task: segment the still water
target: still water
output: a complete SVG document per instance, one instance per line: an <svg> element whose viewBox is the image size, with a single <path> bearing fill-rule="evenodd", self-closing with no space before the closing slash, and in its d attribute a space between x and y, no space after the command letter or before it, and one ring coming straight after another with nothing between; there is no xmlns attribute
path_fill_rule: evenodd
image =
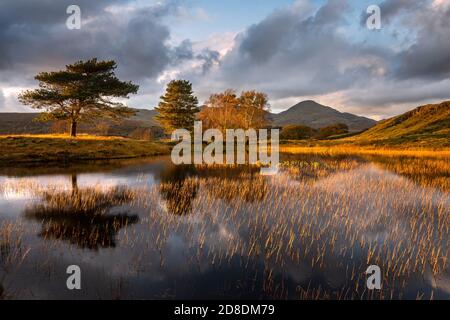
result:
<svg viewBox="0 0 450 320"><path fill-rule="evenodd" d="M449 160L306 156L283 156L281 170L277 176L260 176L258 168L245 166L231 167L174 166L167 157L61 166L0 168L0 299L213 299L219 298L288 299L450 299L449 236L450 214ZM367 290L365 270L374 263L382 269L382 290ZM66 269L70 264L81 267L81 290L68 290Z"/></svg>

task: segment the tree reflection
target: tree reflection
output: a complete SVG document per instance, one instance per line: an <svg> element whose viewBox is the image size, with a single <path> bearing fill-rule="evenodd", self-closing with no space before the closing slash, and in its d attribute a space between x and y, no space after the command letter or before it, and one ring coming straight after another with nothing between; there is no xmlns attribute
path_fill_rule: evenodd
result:
<svg viewBox="0 0 450 320"><path fill-rule="evenodd" d="M198 181L192 177L196 175L197 172L194 166L190 165L179 165L175 166L171 166L161 173L161 182L159 187L161 196L165 200L166 206L169 212L176 215L183 215L191 213L192 209L192 201L196 198L199 187Z"/></svg>
<svg viewBox="0 0 450 320"><path fill-rule="evenodd" d="M115 214L109 214L112 208L124 205L130 202L134 199L134 195L130 190L125 187L115 187L104 190L97 188L79 188L76 174L71 175L72 189L69 191L45 191L40 194L41 202L28 208L25 212L25 216L30 219L39 220L42 224L42 229L39 235L45 239L55 239L67 241L80 247L95 250L101 248L116 247L116 235L120 229L131 224L137 223L139 219L137 215L129 215L125 213Z"/></svg>

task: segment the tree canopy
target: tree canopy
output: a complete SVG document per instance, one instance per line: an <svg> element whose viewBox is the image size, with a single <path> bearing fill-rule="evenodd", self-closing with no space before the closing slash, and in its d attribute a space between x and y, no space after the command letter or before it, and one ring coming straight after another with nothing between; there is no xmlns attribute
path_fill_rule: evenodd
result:
<svg viewBox="0 0 450 320"><path fill-rule="evenodd" d="M134 114L133 110L118 101L114 101L115 98L128 98L130 94L136 94L139 86L129 82L119 81L114 72L117 66L114 61L99 61L95 58L85 61L79 61L71 65L67 65L65 70L50 72L41 72L35 78L39 83L39 88L34 90L26 90L19 95L19 99L23 104L28 105L36 109L41 109L45 110L38 119L43 121L58 120L71 120L71 136L77 136L77 124L82 121L91 121L97 118L106 118L117 120L123 117L128 117Z"/></svg>
<svg viewBox="0 0 450 320"><path fill-rule="evenodd" d="M193 130L196 113L199 112L198 103L198 99L193 95L192 84L186 80L172 80L167 86L165 94L160 97L161 100L155 110L159 113L155 118L164 128L167 133L169 133L176 129L184 129Z"/></svg>
<svg viewBox="0 0 450 320"><path fill-rule="evenodd" d="M318 131L310 127L301 125L288 125L283 127L280 133L280 137L281 139L292 140L297 140L308 139L313 138L316 134L317 136Z"/></svg>
<svg viewBox="0 0 450 320"><path fill-rule="evenodd" d="M241 128L243 129L256 128L261 128L266 127L269 123L268 115L269 107L267 95L264 93L253 91L243 91L240 96L237 96L234 90L229 89L221 93L211 95L200 112L198 118L203 121L203 129L216 128L221 130Z"/></svg>
<svg viewBox="0 0 450 320"><path fill-rule="evenodd" d="M349 132L349 128L346 124L340 123L336 124L321 128L319 134L318 133L318 138L325 138L330 137L336 135L345 134Z"/></svg>

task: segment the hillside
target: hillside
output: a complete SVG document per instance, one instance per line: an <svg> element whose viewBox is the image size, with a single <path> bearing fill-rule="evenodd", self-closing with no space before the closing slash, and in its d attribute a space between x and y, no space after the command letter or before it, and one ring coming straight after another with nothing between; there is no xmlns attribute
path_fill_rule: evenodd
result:
<svg viewBox="0 0 450 320"><path fill-rule="evenodd" d="M438 104L425 105L400 115L380 122L375 126L361 134L345 140L355 142L359 144L370 144L392 146L397 145L402 146L412 145L420 147L450 147L450 101L446 101Z"/></svg>
<svg viewBox="0 0 450 320"><path fill-rule="evenodd" d="M152 118L156 115L156 111L143 109L133 109L136 111L136 115L119 123L113 123L106 121L99 120L93 124L81 124L80 129L81 132L106 134L110 135L129 136L133 134L138 128L148 129L158 127L157 122ZM59 133L65 128L63 127L56 127L50 122L39 122L33 121L38 115L38 113L0 113L0 135L11 134L36 134ZM99 123L103 125L101 128Z"/></svg>
<svg viewBox="0 0 450 320"><path fill-rule="evenodd" d="M287 110L278 114L271 114L270 117L272 120L274 125L279 126L291 125L291 124L308 126L316 129L339 123L343 123L347 125L351 132L355 132L362 131L371 127L377 124L375 120L348 113L342 113L330 107L325 106L309 100L298 103Z"/></svg>
<svg viewBox="0 0 450 320"><path fill-rule="evenodd" d="M285 111L278 114L269 113L268 116L274 126L297 125L305 125L316 129L339 123L347 124L351 132L358 132L371 127L377 123L373 120L348 113L342 113L332 108L321 105L313 101L303 101ZM140 109L135 109L136 115L119 123L113 123L101 120L94 123L96 124L80 124L80 131L93 134L126 136L143 135L147 129L159 135L163 133L158 124L153 118L156 114L156 110ZM39 115L36 113L0 113L0 135L11 134L34 134L61 133L66 127L58 127L50 123L43 123L32 121Z"/></svg>

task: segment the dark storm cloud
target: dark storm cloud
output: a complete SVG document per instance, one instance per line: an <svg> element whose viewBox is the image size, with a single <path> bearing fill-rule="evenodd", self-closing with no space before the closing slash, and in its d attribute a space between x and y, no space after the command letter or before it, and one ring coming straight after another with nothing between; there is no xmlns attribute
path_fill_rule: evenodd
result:
<svg viewBox="0 0 450 320"><path fill-rule="evenodd" d="M241 38L241 39L238 49L243 58L252 63L263 63L267 61L272 57L278 53L284 44L286 39L289 38L289 34L295 24L298 23L298 16L296 13L289 11L278 11L259 23L250 27Z"/></svg>
<svg viewBox="0 0 450 320"><path fill-rule="evenodd" d="M380 0L383 31L370 31L364 26L367 16L366 9L350 0L330 0L319 6L313 0L298 0L293 5L278 9L262 20L238 34L224 56L208 45L200 46L188 39L174 46L171 33L179 25L167 21L179 13L180 2L172 0L136 8L136 2L129 0L58 0L0 0L0 85L12 87L35 86L34 74L44 70L60 69L66 64L94 57L117 60L120 78L137 82L141 88L133 103L138 102L137 107L145 107L150 99L156 99L164 89L162 83L174 75L193 81L196 91L204 98L213 92L233 87L239 90L254 89L265 91L272 100L291 100L298 97L329 95L335 93L344 95L344 101L364 114L366 110L389 107L397 103L413 103L428 99L444 99L450 95L450 6L436 7L440 2L429 0ZM66 7L71 4L80 5L82 13L82 30L67 30L65 23L67 18ZM14 88L5 96L0 90L0 105L11 104Z"/></svg>
<svg viewBox="0 0 450 320"><path fill-rule="evenodd" d="M66 8L70 5L74 4L80 6L83 11L83 15L87 17L92 17L102 11L104 7L122 2L119 0L98 0L94 1L86 0L79 0L75 1L67 0L61 0L57 1L51 0L42 0L38 1L24 0L2 0L0 3L0 26L5 27L9 27L13 25L34 26L32 27L43 26L48 26L55 23L65 23L66 17Z"/></svg>
<svg viewBox="0 0 450 320"><path fill-rule="evenodd" d="M450 6L424 11L411 18L411 22L418 26L418 30L416 38L416 42L399 55L400 66L397 71L398 73L398 78L405 79L409 78L440 79L444 79L450 77Z"/></svg>
<svg viewBox="0 0 450 320"><path fill-rule="evenodd" d="M331 0L306 16L304 10L297 10L295 6L280 9L236 36L234 48L222 59L214 78L214 86L225 88L231 86L244 89L253 88L265 91L273 101L294 97L317 96L340 93L343 101L361 114L379 108L388 108L395 104L420 103L427 99L444 99L450 97L450 87L447 80L450 76L450 8L436 8L430 0L417 1L387 0L382 2L382 24L385 32L367 30L365 24L355 33L349 25L357 23L360 7L356 7L356 21L352 21L351 11L349 5L355 3L345 0ZM206 79L204 86L211 86L211 81ZM390 36L397 33L397 38Z"/></svg>
<svg viewBox="0 0 450 320"><path fill-rule="evenodd" d="M177 2L171 1L136 10L131 7L112 10L105 10L113 5L125 5L128 1L95 1L81 0L74 2L81 7L82 25L81 30L69 30L65 25L68 15L65 8L74 1L29 1L3 0L0 5L0 41L2 45L0 49L0 81L5 81L29 84L36 72L51 68L57 68L80 59L96 57L100 59L115 59L119 64L118 74L133 80L156 77L170 62L170 58L183 59L186 53L179 57L167 43L170 37L170 30L161 20L177 9Z"/></svg>
<svg viewBox="0 0 450 320"><path fill-rule="evenodd" d="M180 43L181 44L177 46L172 50L171 54L172 60L171 58L172 63L176 64L181 62L185 60L189 60L194 58L192 43L189 39L186 39Z"/></svg>
<svg viewBox="0 0 450 320"><path fill-rule="evenodd" d="M450 75L450 6L444 7L433 6L433 0L385 0L380 4L382 25L393 28L393 33L396 37L399 33L397 29L401 27L405 28L415 39L411 45L401 52L391 61L392 67L390 71L393 78L400 79L418 78L431 79L444 79ZM361 25L365 26L367 15L364 10L361 14ZM395 25L394 20L400 20Z"/></svg>
<svg viewBox="0 0 450 320"><path fill-rule="evenodd" d="M342 0L331 0L310 16L304 17L303 12L294 10L290 8L276 12L259 23L250 27L247 31L237 37L237 46L224 60L222 64L223 77L229 82L245 84L250 83L262 89L267 90L272 98L280 98L292 96L323 94L348 88L358 81L362 81L376 73L378 69L383 67L383 61L391 54L388 50L373 48L368 45L354 44L341 34L339 28L347 25L345 14L348 7L348 1Z"/></svg>
<svg viewBox="0 0 450 320"><path fill-rule="evenodd" d="M217 51L207 48L203 50L200 53L196 55L196 59L202 61L202 67L203 75L207 74L207 73L212 67L215 63L219 63L220 59L220 53Z"/></svg>
<svg viewBox="0 0 450 320"><path fill-rule="evenodd" d="M348 5L346 0L331 0L323 6L313 15L306 18L302 18L302 12L290 9L284 10L279 10L259 23L250 27L241 37L239 47L240 54L250 62L256 64L267 61L274 56L285 53L289 56L294 56L301 51L305 54L312 53L313 49L307 48L308 41L314 41L314 36L317 32L317 37L328 37L328 39L337 39L336 32L336 27L345 21L344 18L345 9Z"/></svg>

